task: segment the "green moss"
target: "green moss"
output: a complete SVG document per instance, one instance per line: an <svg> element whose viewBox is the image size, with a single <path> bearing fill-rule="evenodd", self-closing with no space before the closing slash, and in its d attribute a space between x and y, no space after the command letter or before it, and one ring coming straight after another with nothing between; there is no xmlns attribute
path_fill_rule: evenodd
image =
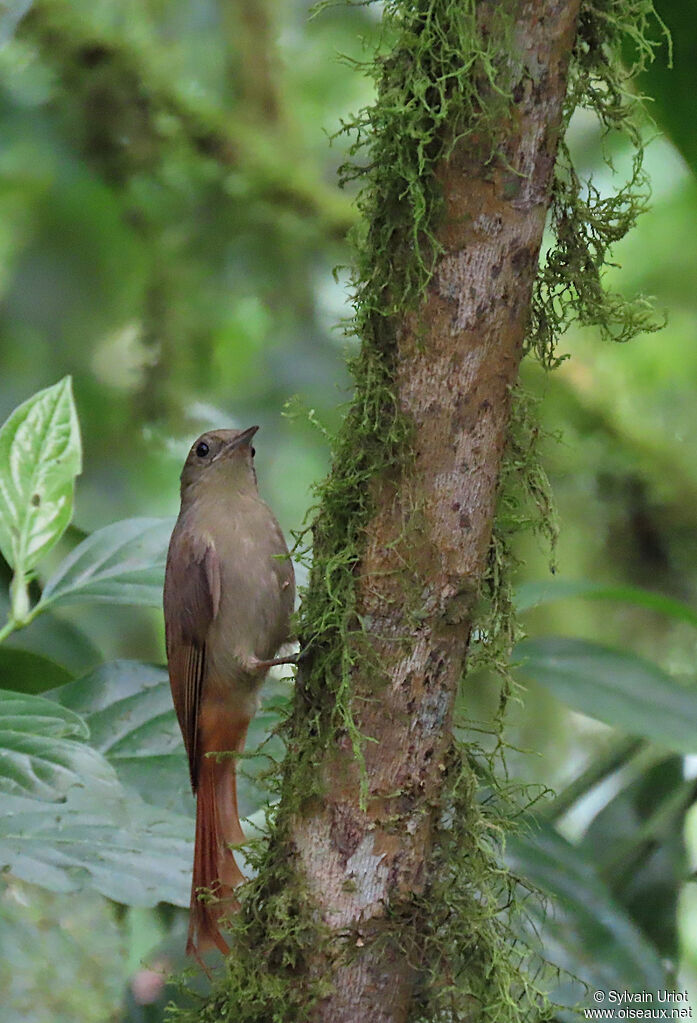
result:
<svg viewBox="0 0 697 1023"><path fill-rule="evenodd" d="M530 953L510 924L519 901L517 882L502 865L504 841L510 817L520 813L520 793L514 785L509 792L490 770L491 755L471 745L453 745L446 765L445 790L431 869L433 880L428 892L410 908L418 919L419 961L427 964L416 986L410 1023L431 1023L462 1020L513 1021L533 1014L538 1021L547 1017L546 1001L529 975Z"/></svg>
<svg viewBox="0 0 697 1023"><path fill-rule="evenodd" d="M350 328L362 341L354 362L355 395L333 447L333 469L317 491L318 504L312 528L312 568L299 619L299 633L307 654L300 674L294 711L284 727L288 756L272 780L279 803L270 840L253 846L251 854L259 875L243 891L242 909L232 924L230 960L211 997L196 1013L178 1013L179 1020L251 1023L305 1020L322 987L307 965L328 942L295 869L290 840L292 819L319 790L322 753L340 732L350 737L359 762L364 742L352 714L353 668L371 654L356 612L356 576L373 512L374 484L409 476L411 427L397 405L394 380L395 328L405 311L418 307L440 252L436 234L443 210L434 170L464 138L476 132L478 145L491 146L512 101L499 87L499 66L509 51L510 3L493 5L491 28L484 39L477 28L475 0L392 0L384 6L384 37L379 53L364 69L376 79L377 101L344 129L354 134L353 163L343 169L343 180L359 180L363 225L356 238L355 316ZM517 631L511 601L512 536L529 523L553 541L556 529L547 483L534 452L537 429L530 401L517 397L502 474L498 512L469 660L493 669L502 682L493 754L456 740L449 752L428 891L391 908L381 937L426 964L417 984L412 1021L515 1020L545 1011L510 929L510 906L516 902L516 884L502 866L502 843L510 823L509 792L495 767L503 749L502 720L511 685L507 659ZM606 336L622 340L654 325L644 300L627 301L602 287L610 246L628 230L647 202L636 103L629 90L632 74L653 56L646 29L654 10L649 0L583 0L578 40L572 58L564 124L578 105L592 108L606 130L625 132L635 148L634 176L627 186L609 198L581 185L563 145L555 174L550 225L553 242L542 263L535 286L526 348L548 367L558 363L557 340L571 322L595 323ZM638 65L624 69L620 49L626 35L634 41Z"/></svg>
<svg viewBox="0 0 697 1023"><path fill-rule="evenodd" d="M441 214L441 200L434 173L436 166L449 156L456 141L476 129L481 136L504 115L508 101L497 85L497 67L506 51L508 18L502 3L487 43L478 37L475 1L440 0L410 6L388 2L383 15L383 35L390 45L363 69L375 79L378 101L343 127L354 139L350 156L362 158L341 168L342 182L362 182L357 204L363 218L355 236L354 315L348 331L361 339L360 352L351 362L356 394L333 446L333 468L317 490L318 512L312 527L312 565L309 587L303 597L299 626L300 639L310 653L300 678L306 703L300 706L299 730L306 728L307 703L318 709L315 721L321 747L337 727L350 736L357 761L362 764L362 739L353 719L351 703L353 666L371 655L356 613L355 571L362 556L366 531L374 513L372 482L408 477L411 460L411 425L399 409L394 392L395 329L399 318L418 304L431 277L440 249L434 233ZM317 772L310 771L307 782L317 784ZM378 679L379 664L372 665Z"/></svg>
<svg viewBox="0 0 697 1023"><path fill-rule="evenodd" d="M233 918L228 939L233 953L227 961L224 975L216 979L211 997L193 1011L173 1011L170 1016L177 1020L195 1020L199 1023L306 1023L309 1010L322 989L320 983L309 983L308 956L322 939L322 934L306 907L311 904L298 882L289 883L292 867L282 849L284 834L277 832L273 847L258 846L251 856L264 875L245 886L243 911Z"/></svg>
<svg viewBox="0 0 697 1023"><path fill-rule="evenodd" d="M638 216L646 209L650 193L649 183L643 168L643 131L647 121L631 82L653 58L658 44L652 40L652 23L658 23L669 47L669 38L650 0L583 0L579 21L579 28L570 69L568 91L564 111L565 127L576 109L591 110L597 118L608 146L619 132L633 147L632 172L627 182L614 193L603 196L590 180L584 183L579 178L566 145L562 141L557 159L550 210L550 231L553 241L540 267L533 293L527 346L546 367L558 364L557 345L560 338L573 322L597 327L605 339L625 342L642 332L661 329L648 300L642 296L627 298L606 289L603 278L606 268L611 265L611 249L634 225ZM633 45L634 59L629 67L622 61L628 42ZM606 161L612 169L612 160L608 152Z"/></svg>

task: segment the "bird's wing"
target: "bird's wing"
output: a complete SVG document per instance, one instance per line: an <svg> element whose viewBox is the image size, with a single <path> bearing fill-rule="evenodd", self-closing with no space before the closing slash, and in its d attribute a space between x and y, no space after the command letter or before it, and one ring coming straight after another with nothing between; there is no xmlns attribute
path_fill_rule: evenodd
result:
<svg viewBox="0 0 697 1023"><path fill-rule="evenodd" d="M164 601L168 666L174 704L188 755L192 788L196 792L198 776L197 742L199 713L202 690L206 672L206 641L210 626L218 611L220 600L220 569L218 557L212 543L201 539L193 539L190 531L175 529L169 548L165 578Z"/></svg>

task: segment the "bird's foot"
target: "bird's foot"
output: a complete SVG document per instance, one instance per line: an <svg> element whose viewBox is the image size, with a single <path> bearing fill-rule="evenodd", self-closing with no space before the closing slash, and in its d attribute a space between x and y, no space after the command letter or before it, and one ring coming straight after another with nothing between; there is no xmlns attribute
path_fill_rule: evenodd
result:
<svg viewBox="0 0 697 1023"><path fill-rule="evenodd" d="M268 671L271 667L291 664L296 665L298 662L298 655L262 660L252 657L248 663L252 671L255 672L263 670Z"/></svg>
<svg viewBox="0 0 697 1023"><path fill-rule="evenodd" d="M292 655L265 660L258 659L254 657L248 659L245 666L250 673L254 673L262 670L267 671L272 667L282 665L300 665L307 656L311 647L309 645Z"/></svg>

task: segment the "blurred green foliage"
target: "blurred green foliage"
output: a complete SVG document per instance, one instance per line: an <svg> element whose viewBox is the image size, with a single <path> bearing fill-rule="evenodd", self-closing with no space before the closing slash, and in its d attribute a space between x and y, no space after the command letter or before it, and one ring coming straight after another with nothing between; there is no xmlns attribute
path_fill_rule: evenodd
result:
<svg viewBox="0 0 697 1023"><path fill-rule="evenodd" d="M31 396L71 373L84 453L72 524L22 561L3 543L0 621L17 620L0 648L2 704L0 794L0 859L11 867L0 895L0 946L7 1021L159 1020L163 1001L178 994L164 985L163 971L181 965L192 806L163 671L163 656L159 588L169 520L178 506L178 471L191 439L205 427L261 424L257 459L261 488L287 530L298 529L327 461L327 441L312 419L334 429L348 391L340 320L346 315L345 270L331 271L351 259L344 235L356 216L335 178L348 140L327 141L351 111L369 101L371 87L352 66L376 37L379 12L368 5L329 7L313 18L301 2L145 0L7 0L0 16L0 422ZM692 103L697 83L697 3L663 0L657 10L674 33L674 71L656 64L642 82L661 132L646 154L654 194L651 209L617 250L611 285L626 294L652 293L669 326L628 346L603 345L592 331L572 330L562 344L572 357L553 375L525 365L524 385L540 399L545 462L560 507L559 586L548 575L549 554L531 537L521 540L520 607L530 639L517 650L528 691L510 718L510 743L509 768L526 783L551 785L560 795L534 807L543 826L525 831L510 850L513 868L556 898L558 914L546 921L532 908L530 922L543 928L543 953L565 970L556 994L570 1006L584 997L572 974L595 986L671 986L676 973L689 984L697 971L697 901L688 880L697 849L693 772L697 741L694 659L697 594L697 345L697 183ZM603 192L613 187L602 149L610 148L619 181L629 173L630 155L579 115L568 139L583 169ZM269 734L289 687L273 682L252 743L278 756ZM472 676L462 694L471 718L485 721L495 710L495 688ZM263 800L263 757L249 760L245 810L253 814ZM26 470L51 454L36 431L19 461ZM60 499L78 467L75 444L70 470L53 489ZM29 529L36 518L29 487L22 509Z"/></svg>

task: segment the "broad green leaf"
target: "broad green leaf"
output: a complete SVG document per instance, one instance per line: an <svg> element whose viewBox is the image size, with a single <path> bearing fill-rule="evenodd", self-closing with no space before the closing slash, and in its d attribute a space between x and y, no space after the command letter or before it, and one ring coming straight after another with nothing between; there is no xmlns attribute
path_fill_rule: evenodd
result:
<svg viewBox="0 0 697 1023"><path fill-rule="evenodd" d="M136 518L114 523L94 532L71 552L48 581L44 589L41 601L42 606L73 603L85 601L161 607L164 570L168 545L174 522L170 519Z"/></svg>
<svg viewBox="0 0 697 1023"><path fill-rule="evenodd" d="M13 648L3 645L0 649L0 688L24 694L39 694L70 681L73 677L66 669L47 658L29 651Z"/></svg>
<svg viewBox="0 0 697 1023"><path fill-rule="evenodd" d="M697 22L694 4L683 0L662 0L656 6L662 19L670 32L672 45L672 62L668 58L668 45L658 26L653 26L654 37L661 46L654 60L640 78L640 88L650 99L647 109L680 151L694 173L697 173L697 143L694 130L694 97L697 84L694 56L697 45Z"/></svg>
<svg viewBox="0 0 697 1023"><path fill-rule="evenodd" d="M145 802L190 814L193 810L187 762L183 742L172 703L167 670L140 662L120 660L103 665L92 673L51 692L51 697L79 714L89 725L92 743L113 765L121 782L138 792ZM241 760L238 771L240 812L245 816L257 810L264 800L264 792L254 779L269 766L266 756L280 757L283 747L279 739L269 736L279 719L278 706L288 699L289 688L287 684L269 678L263 690L264 703L250 725L246 747L250 755ZM264 755L254 756L261 746Z"/></svg>
<svg viewBox="0 0 697 1023"><path fill-rule="evenodd" d="M56 891L71 891L88 885L116 900L133 905L153 905L162 900L184 905L188 900L192 824L188 818L145 804L136 793L124 790L107 759L85 742L89 731L82 716L52 700L0 691L0 862L15 876Z"/></svg>
<svg viewBox="0 0 697 1023"><path fill-rule="evenodd" d="M586 581L556 580L524 583L517 589L515 602L518 610L522 612L554 601L579 597L589 599L613 601L641 606L671 618L697 626L697 610L676 599L638 587L626 585L611 585Z"/></svg>
<svg viewBox="0 0 697 1023"><path fill-rule="evenodd" d="M582 639L562 637L547 637L520 642L515 649L515 659L519 662L518 673L537 681L570 707L633 735L644 737L675 751L685 753L697 753L697 687L684 687L652 663L631 653L606 647Z"/></svg>
<svg viewBox="0 0 697 1023"><path fill-rule="evenodd" d="M86 778L93 789L107 790L119 787L114 771L102 756L83 741L88 737L88 727L79 715L52 701L39 697L0 690L0 793L30 797L55 803L63 799L72 787L85 784Z"/></svg>
<svg viewBox="0 0 697 1023"><path fill-rule="evenodd" d="M112 712L114 725L119 731L123 726L114 724L120 717L119 708L122 702L134 696L144 696L147 700L151 691L168 693L168 677L166 669L135 660L117 660L99 666L95 671L52 692L50 696L63 706L70 709L85 719L97 719L100 714ZM91 730L92 740L96 746L103 742L108 746L110 741L108 733L100 737L99 728ZM174 714L170 697L169 709Z"/></svg>
<svg viewBox="0 0 697 1023"><path fill-rule="evenodd" d="M559 988L551 994L554 999L574 1009L570 1013L562 1012L561 1019L577 1020L577 1006L589 1004L585 990L574 978L584 981L591 989L648 990L669 987L669 979L658 952L616 902L588 859L549 826L542 824L531 828L530 832L510 839L507 848L509 866L522 878L531 882L550 898L548 904L533 897L524 904L539 939L543 956L568 974L560 976Z"/></svg>
<svg viewBox="0 0 697 1023"><path fill-rule="evenodd" d="M71 519L75 476L81 471L81 446L78 421L73 399L70 378L66 377L57 384L38 393L18 407L0 429L0 549L8 562L20 576L31 570L61 536Z"/></svg>
<svg viewBox="0 0 697 1023"><path fill-rule="evenodd" d="M50 694L53 698L80 714L88 723L93 745L110 760L123 784L136 790L145 801L170 809L192 813L193 807L185 749L172 703L167 670L139 662L121 660L102 665L87 676L63 686Z"/></svg>
<svg viewBox="0 0 697 1023"><path fill-rule="evenodd" d="M4 729L12 725L13 730L36 733L45 736L87 739L90 731L83 718L69 708L54 701L42 697L0 690L0 724Z"/></svg>
<svg viewBox="0 0 697 1023"><path fill-rule="evenodd" d="M2 643L2 650L12 649L41 656L57 664L73 678L86 673L102 660L100 651L82 629L73 623L49 611L40 614L26 626L11 633ZM5 622L10 615L10 602L0 592L0 622ZM12 685L6 681L4 672L0 666L0 686L28 692L22 685ZM31 691L43 691L70 679L56 678L40 690L35 689Z"/></svg>
<svg viewBox="0 0 697 1023"><path fill-rule="evenodd" d="M83 630L71 622L64 620L48 612L38 616L27 626L11 634L3 642L1 650L9 652L11 650L19 654L26 653L43 658L57 665L61 671L73 678L88 671L102 659L99 650ZM56 686L62 680L56 679L40 690ZM12 688L25 690L21 686L16 685Z"/></svg>
<svg viewBox="0 0 697 1023"><path fill-rule="evenodd" d="M685 838L685 820L695 798L694 781L685 779L683 757L673 755L653 764L629 781L594 817L580 844L580 850L597 868L619 902L666 959L677 961L680 955L677 919L678 900L689 870Z"/></svg>
<svg viewBox="0 0 697 1023"><path fill-rule="evenodd" d="M146 757L181 752L182 740L172 702L167 672L163 669L137 662L117 661L102 666L85 678L64 687L61 694L61 703L74 708L78 702L89 724L91 739L96 748L112 758L127 757ZM86 695L89 690L99 695L93 701Z"/></svg>
<svg viewBox="0 0 697 1023"><path fill-rule="evenodd" d="M145 804L133 793L126 793L117 788L106 793L86 787L73 787L59 805L0 793L0 862L15 876L53 891L66 892L91 887L121 904L151 906L164 901L181 906L188 905L192 854L192 822L186 818Z"/></svg>

